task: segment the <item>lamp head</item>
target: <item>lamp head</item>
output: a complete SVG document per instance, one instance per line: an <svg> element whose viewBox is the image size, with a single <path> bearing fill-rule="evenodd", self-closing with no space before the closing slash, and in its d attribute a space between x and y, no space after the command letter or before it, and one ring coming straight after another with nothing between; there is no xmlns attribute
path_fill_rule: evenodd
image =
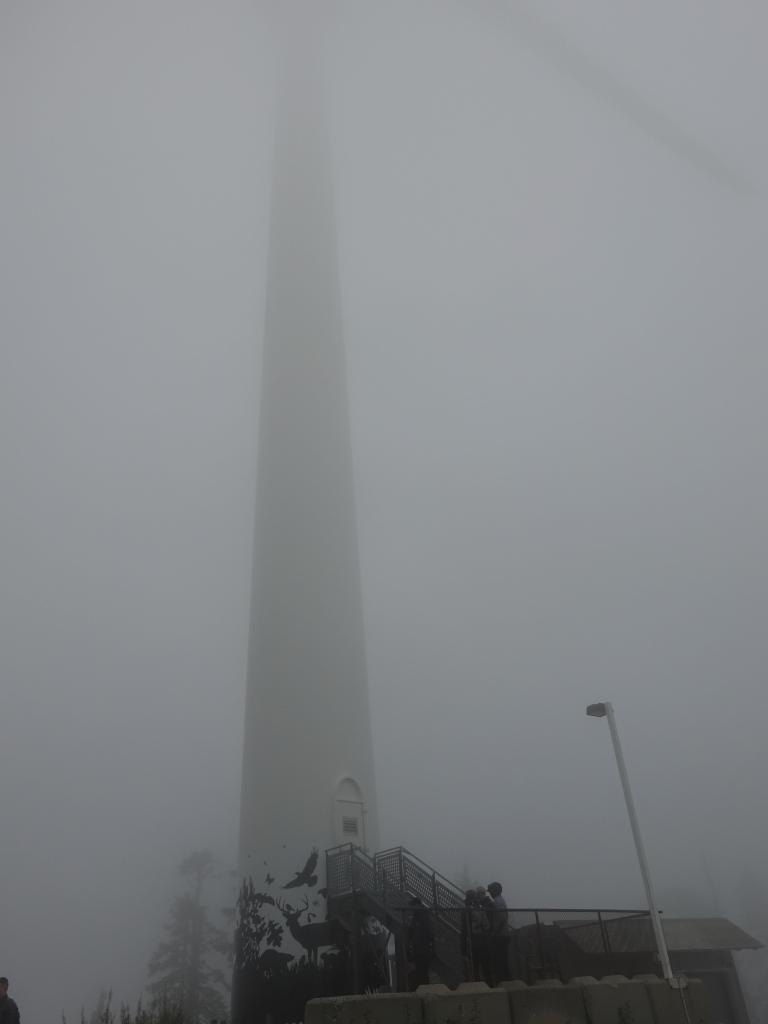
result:
<svg viewBox="0 0 768 1024"><path fill-rule="evenodd" d="M611 706L608 702L600 702L589 705L586 710L586 714L591 717L601 718L606 717L607 713Z"/></svg>

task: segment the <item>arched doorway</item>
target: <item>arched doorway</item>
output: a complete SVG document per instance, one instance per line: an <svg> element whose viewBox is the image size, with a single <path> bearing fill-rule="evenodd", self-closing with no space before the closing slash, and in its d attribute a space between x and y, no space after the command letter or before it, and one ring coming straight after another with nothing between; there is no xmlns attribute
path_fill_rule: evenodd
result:
<svg viewBox="0 0 768 1024"><path fill-rule="evenodd" d="M363 797L361 789L354 779L347 777L340 780L337 786L334 804L334 826L336 842L340 845L349 843L364 848L366 847L365 826L365 811Z"/></svg>

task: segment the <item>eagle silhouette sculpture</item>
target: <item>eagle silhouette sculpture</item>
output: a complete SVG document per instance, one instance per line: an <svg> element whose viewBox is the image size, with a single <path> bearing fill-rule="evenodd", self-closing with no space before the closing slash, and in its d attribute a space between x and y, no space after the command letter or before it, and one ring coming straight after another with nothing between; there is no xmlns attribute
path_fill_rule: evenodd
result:
<svg viewBox="0 0 768 1024"><path fill-rule="evenodd" d="M306 886L312 887L318 884L318 876L314 873L319 859L319 852L317 848L313 848L304 866L300 871L295 873L295 877L283 886L284 890Z"/></svg>

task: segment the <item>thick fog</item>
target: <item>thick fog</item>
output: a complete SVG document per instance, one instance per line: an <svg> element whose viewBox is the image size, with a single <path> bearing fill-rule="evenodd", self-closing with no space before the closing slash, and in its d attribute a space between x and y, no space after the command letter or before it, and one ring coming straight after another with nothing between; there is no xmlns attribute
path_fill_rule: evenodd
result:
<svg viewBox="0 0 768 1024"><path fill-rule="evenodd" d="M467 0L327 2L325 43L379 806L384 845L404 844L449 877L500 878L510 906L643 906L643 895L606 724L584 716L587 702L613 700L664 911L683 914L723 913L768 939L751 895L767 885L765 809L768 631L768 477L765 464L768 292L766 274L765 8L754 3ZM75 1018L106 989L135 1004L186 854L203 846L234 867L240 779L275 69L268 14L262 2L7 0L0 10L0 410L1 919L0 965L27 1021Z"/></svg>

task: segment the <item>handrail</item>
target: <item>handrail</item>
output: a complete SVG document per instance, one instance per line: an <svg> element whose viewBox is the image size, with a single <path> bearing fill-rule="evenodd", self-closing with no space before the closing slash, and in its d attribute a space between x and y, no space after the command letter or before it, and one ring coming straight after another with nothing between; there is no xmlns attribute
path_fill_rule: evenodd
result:
<svg viewBox="0 0 768 1024"><path fill-rule="evenodd" d="M464 893L458 885L436 870L430 865L403 846L399 846L383 850L376 854L374 859L382 858L398 854L406 856L418 867L438 881L442 884L454 894L463 902L464 897Z"/></svg>

